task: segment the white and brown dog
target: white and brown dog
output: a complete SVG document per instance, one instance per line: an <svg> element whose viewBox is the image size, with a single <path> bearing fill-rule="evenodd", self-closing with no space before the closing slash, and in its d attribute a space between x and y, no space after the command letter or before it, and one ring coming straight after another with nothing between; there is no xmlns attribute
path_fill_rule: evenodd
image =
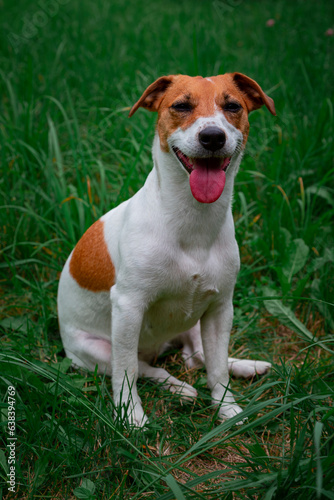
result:
<svg viewBox="0 0 334 500"><path fill-rule="evenodd" d="M163 76L150 85L130 111L130 117L140 107L159 112L153 147L153 168L141 190L130 199L107 213L91 226L82 237L66 262L59 282L58 303L60 330L66 354L78 366L93 370L98 364L98 372L112 375L114 403L122 405L128 419L133 425L142 426L146 420L136 386L138 375L160 381L173 392L177 392L186 398L196 397L196 390L190 385L180 381L161 368L154 367L149 364L166 343L175 340L183 345L182 354L189 367L205 362L213 402L218 405L220 419L230 418L241 411L229 389L229 374L246 377L265 373L271 365L267 362L228 358L228 347L233 315L232 297L240 262L231 208L234 181L246 143L249 129L248 113L264 105L275 115L274 103L254 80L240 73L231 73L208 78L179 75Z"/></svg>

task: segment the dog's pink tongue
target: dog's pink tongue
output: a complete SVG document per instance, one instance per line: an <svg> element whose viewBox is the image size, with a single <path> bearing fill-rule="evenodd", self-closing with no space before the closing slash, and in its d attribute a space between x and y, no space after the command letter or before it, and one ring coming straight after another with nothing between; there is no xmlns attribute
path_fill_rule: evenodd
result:
<svg viewBox="0 0 334 500"><path fill-rule="evenodd" d="M190 186L192 194L196 200L202 203L213 203L220 197L224 189L226 177L225 171L222 169L221 160L216 159L194 160L193 170L190 175Z"/></svg>

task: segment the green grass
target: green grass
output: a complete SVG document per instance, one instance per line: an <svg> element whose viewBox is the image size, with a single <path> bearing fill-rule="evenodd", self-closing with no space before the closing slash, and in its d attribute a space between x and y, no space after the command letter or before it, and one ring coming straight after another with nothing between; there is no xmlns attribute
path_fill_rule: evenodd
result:
<svg viewBox="0 0 334 500"><path fill-rule="evenodd" d="M134 0L46 2L49 14L43 16L41 6L24 0L14 3L3 1L0 66L1 111L0 116L1 174L0 180L1 282L1 448L0 452L1 498L100 499L147 498L172 499L334 499L333 334L334 259L333 112L333 37L325 34L333 21L333 6L329 1L243 0L140 2ZM194 404L182 404L178 397L143 379L138 389L151 422L147 432L135 432L114 419L110 380L89 373L73 371L63 353L57 326L56 295L59 273L73 245L95 219L140 189L151 167L150 153L155 116L142 110L128 120L128 110L149 83L162 74L178 73L210 75L239 70L254 78L276 102L277 118L262 110L252 113L250 137L235 188L234 214L242 264L235 293L235 318L230 350L237 356L267 359L273 363L272 373L260 380L232 382L232 387L249 420L242 426L235 426L233 419L220 425L211 404L203 370L186 372L177 352L158 360L176 375L195 385L200 395ZM16 494L9 492L6 484L8 469L8 385L16 388ZM267 19L275 19L274 26L266 26Z"/></svg>

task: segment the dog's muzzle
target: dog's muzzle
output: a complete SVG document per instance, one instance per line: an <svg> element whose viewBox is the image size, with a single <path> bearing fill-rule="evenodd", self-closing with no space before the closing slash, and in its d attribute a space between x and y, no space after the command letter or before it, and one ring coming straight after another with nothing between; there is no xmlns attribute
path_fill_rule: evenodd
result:
<svg viewBox="0 0 334 500"><path fill-rule="evenodd" d="M191 192L195 199L201 203L213 203L220 197L225 187L226 175L226 171L231 160L231 157L217 157L211 156L203 158L191 158L186 155L179 149L173 146L173 152L183 167L190 175L189 179ZM216 148L218 141L222 141L222 136L220 140L216 138Z"/></svg>

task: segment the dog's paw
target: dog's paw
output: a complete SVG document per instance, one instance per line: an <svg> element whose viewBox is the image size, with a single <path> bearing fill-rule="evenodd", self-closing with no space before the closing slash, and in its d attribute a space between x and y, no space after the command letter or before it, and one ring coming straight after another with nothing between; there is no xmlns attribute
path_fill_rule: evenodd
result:
<svg viewBox="0 0 334 500"><path fill-rule="evenodd" d="M218 416L221 421L224 421L233 417L234 417L242 412L242 410L240 406L235 403L226 403L222 402L220 406ZM247 419L248 418L242 418L240 415L240 420L235 423L238 425L240 425L244 423Z"/></svg>
<svg viewBox="0 0 334 500"><path fill-rule="evenodd" d="M149 421L143 410L141 403L137 403L134 405L128 405L126 412L124 416L130 426L136 428L142 428L149 423Z"/></svg>
<svg viewBox="0 0 334 500"><path fill-rule="evenodd" d="M262 375L268 372L271 368L271 364L270 362L260 361L255 361L255 371L257 375Z"/></svg>
<svg viewBox="0 0 334 500"><path fill-rule="evenodd" d="M141 403L137 402L136 404L128 403L129 402L121 404L121 409L118 405L115 410L115 420L120 419L123 423L123 425L139 429L142 428L149 423L149 421L142 408Z"/></svg>
<svg viewBox="0 0 334 500"><path fill-rule="evenodd" d="M187 382L183 382L176 385L172 384L169 386L169 390L173 393L180 395L181 398L186 401L191 402L196 398L198 394L196 389L189 384L185 383Z"/></svg>
<svg viewBox="0 0 334 500"><path fill-rule="evenodd" d="M230 358L229 363L229 370L231 374L236 377L251 378L257 375L263 375L269 371L271 367L271 363L265 361L251 360L243 360Z"/></svg>
<svg viewBox="0 0 334 500"><path fill-rule="evenodd" d="M144 427L149 424L149 420L147 416L143 413L144 414L132 413L131 414L128 418L128 421L130 426L138 429L142 429Z"/></svg>
<svg viewBox="0 0 334 500"><path fill-rule="evenodd" d="M141 406L139 408L136 404L136 407L130 413L127 413L126 418L130 426L139 429L145 427L149 422L149 421L143 410Z"/></svg>

